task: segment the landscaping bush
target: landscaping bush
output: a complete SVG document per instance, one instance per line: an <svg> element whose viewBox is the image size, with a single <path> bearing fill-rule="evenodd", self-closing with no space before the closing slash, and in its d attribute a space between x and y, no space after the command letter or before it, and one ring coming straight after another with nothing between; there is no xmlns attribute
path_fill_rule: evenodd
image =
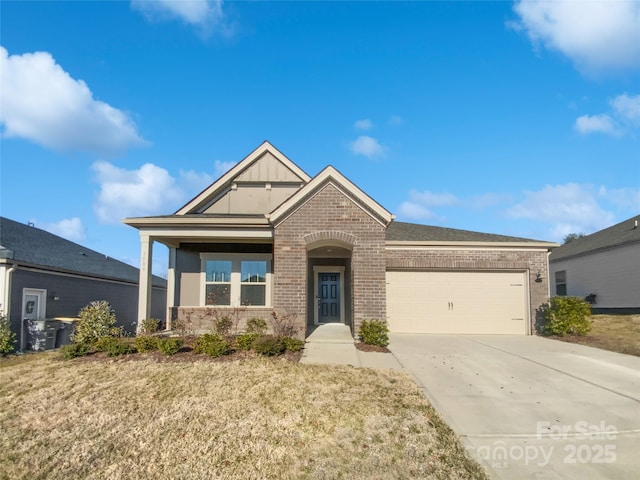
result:
<svg viewBox="0 0 640 480"><path fill-rule="evenodd" d="M12 332L10 328L10 324L8 320L4 314L0 314L0 355L5 355L13 351L15 346L16 339L16 335Z"/></svg>
<svg viewBox="0 0 640 480"><path fill-rule="evenodd" d="M153 351L158 350L158 338L156 337L146 335L137 336L134 340L134 346L137 351L143 353L149 352Z"/></svg>
<svg viewBox="0 0 640 480"><path fill-rule="evenodd" d="M253 344L253 349L258 353L269 356L275 356L283 354L286 349L286 345L284 339L281 337L277 337L269 335L265 335L257 338Z"/></svg>
<svg viewBox="0 0 640 480"><path fill-rule="evenodd" d="M259 336L264 335L267 330L267 325L266 321L262 318L252 318L247 321L246 326L246 334L255 334Z"/></svg>
<svg viewBox="0 0 640 480"><path fill-rule="evenodd" d="M182 338L172 337L168 337L164 338L160 338L157 344L159 349L164 355L171 356L176 354L182 347L184 342L183 342Z"/></svg>
<svg viewBox="0 0 640 480"><path fill-rule="evenodd" d="M273 335L277 337L296 337L300 328L300 327L296 325L297 314L289 314L279 315L274 310L271 315L271 321L273 329Z"/></svg>
<svg viewBox="0 0 640 480"><path fill-rule="evenodd" d="M253 346L254 341L260 336L256 333L245 333L236 337L236 347L240 350L251 350Z"/></svg>
<svg viewBox="0 0 640 480"><path fill-rule="evenodd" d="M221 317L215 319L213 328L216 334L223 337L228 338L230 337L232 326L233 328L233 322L230 318L226 317Z"/></svg>
<svg viewBox="0 0 640 480"><path fill-rule="evenodd" d="M88 345L93 345L99 338L111 336L120 332L116 327L116 317L114 312L110 305L107 301L93 301L83 308L79 313L79 320L75 325L74 331L71 337L74 343L84 343Z"/></svg>
<svg viewBox="0 0 640 480"><path fill-rule="evenodd" d="M545 322L544 327L545 333L563 336L568 334L579 335L586 335L591 329L591 324L588 317L591 315L591 305L583 299L579 297L563 296L552 297L549 303L542 306L542 312Z"/></svg>
<svg viewBox="0 0 640 480"><path fill-rule="evenodd" d="M58 350L62 358L68 360L79 357L87 355L90 351L88 345L81 343L74 343L67 345L63 346Z"/></svg>
<svg viewBox="0 0 640 480"><path fill-rule="evenodd" d="M194 352L200 354L206 354L212 357L218 357L232 352L230 343L224 338L216 334L206 334L197 338L194 343L193 348Z"/></svg>
<svg viewBox="0 0 640 480"><path fill-rule="evenodd" d="M160 320L155 318L148 318L141 321L140 329L140 333L144 335L150 335L157 332L159 329L160 324Z"/></svg>
<svg viewBox="0 0 640 480"><path fill-rule="evenodd" d="M386 322L371 319L373 320L366 320L362 321L359 332L359 335L362 341L366 344L385 347L389 344L388 329Z"/></svg>
<svg viewBox="0 0 640 480"><path fill-rule="evenodd" d="M111 357L134 353L135 350L128 341L122 338L114 337L101 337L95 342L94 347L97 351L106 352L107 356Z"/></svg>
<svg viewBox="0 0 640 480"><path fill-rule="evenodd" d="M285 346L287 351L293 352L297 352L301 350L304 346L305 342L304 341L297 338L290 337L286 337L282 340L284 340Z"/></svg>

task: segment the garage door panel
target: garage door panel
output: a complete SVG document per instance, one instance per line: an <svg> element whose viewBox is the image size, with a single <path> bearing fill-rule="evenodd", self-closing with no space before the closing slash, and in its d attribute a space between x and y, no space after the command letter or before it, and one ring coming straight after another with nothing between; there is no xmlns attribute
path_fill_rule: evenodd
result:
<svg viewBox="0 0 640 480"><path fill-rule="evenodd" d="M387 275L387 303L389 327L392 332L401 333L418 333L525 334L527 329L527 302L525 276L523 272L413 272L389 271Z"/></svg>

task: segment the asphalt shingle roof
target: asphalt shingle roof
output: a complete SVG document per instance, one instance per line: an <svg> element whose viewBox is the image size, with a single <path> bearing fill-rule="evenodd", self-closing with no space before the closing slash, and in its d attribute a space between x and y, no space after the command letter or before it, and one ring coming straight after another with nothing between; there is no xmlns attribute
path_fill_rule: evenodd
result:
<svg viewBox="0 0 640 480"><path fill-rule="evenodd" d="M582 255L615 247L640 242L640 214L617 224L584 237L572 241L554 250L550 256L550 261L554 261L574 256Z"/></svg>
<svg viewBox="0 0 640 480"><path fill-rule="evenodd" d="M139 270L132 266L35 227L29 226L0 216L0 258L7 258L22 263L50 268L56 270L77 273L94 277L138 283L139 279ZM159 277L153 276L153 286L166 286L166 280Z"/></svg>
<svg viewBox="0 0 640 480"><path fill-rule="evenodd" d="M538 242L540 241L530 239L478 232L440 227L393 221L387 228L386 237L386 241L453 241L457 242L461 241L468 242Z"/></svg>

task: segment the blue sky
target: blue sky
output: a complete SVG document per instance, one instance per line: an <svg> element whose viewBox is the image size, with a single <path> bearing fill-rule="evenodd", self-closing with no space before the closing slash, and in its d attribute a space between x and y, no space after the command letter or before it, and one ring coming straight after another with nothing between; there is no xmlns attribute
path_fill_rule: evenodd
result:
<svg viewBox="0 0 640 480"><path fill-rule="evenodd" d="M572 232L591 233L639 213L640 205L640 2L632 0L583 2L223 2L199 1L1 2L0 61L1 215L35 225L137 266L139 251L137 231L120 223L122 217L171 214L266 139L313 176L329 163L396 215L397 220L555 241ZM166 250L157 248L154 260L156 274L166 269Z"/></svg>

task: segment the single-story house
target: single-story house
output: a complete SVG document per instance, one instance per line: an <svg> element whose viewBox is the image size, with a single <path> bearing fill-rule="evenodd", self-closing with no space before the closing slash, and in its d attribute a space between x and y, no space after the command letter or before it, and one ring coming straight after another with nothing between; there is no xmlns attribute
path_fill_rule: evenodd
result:
<svg viewBox="0 0 640 480"><path fill-rule="evenodd" d="M141 242L141 272L138 318L147 317L151 295L148 279L154 241L170 247L167 298L170 320L190 321L196 328L210 326L214 312L243 308L245 317L268 318L273 310L280 315L295 315L302 333L311 331L318 323L339 322L349 325L356 336L363 319L387 320L391 332L422 333L443 333L532 334L536 328L538 308L549 299L548 254L555 243L505 236L398 222L387 210L330 165L313 178L268 142L264 143L172 215L123 219L123 222L139 230Z"/></svg>
<svg viewBox="0 0 640 480"><path fill-rule="evenodd" d="M583 297L591 301L593 313L640 313L640 225L640 214L617 224L589 235L574 240L555 249L550 256L550 273L552 281L552 293L556 296L566 295Z"/></svg>
<svg viewBox="0 0 640 480"><path fill-rule="evenodd" d="M18 349L24 349L27 342L23 320L32 320L61 317L76 317L81 309L93 300L107 300L115 311L118 325L133 333L137 322L138 288L139 270L132 266L35 227L0 217L0 295L1 309L10 321L11 328L19 340ZM154 299L148 314L164 321L166 312L166 280L153 275L151 284Z"/></svg>

